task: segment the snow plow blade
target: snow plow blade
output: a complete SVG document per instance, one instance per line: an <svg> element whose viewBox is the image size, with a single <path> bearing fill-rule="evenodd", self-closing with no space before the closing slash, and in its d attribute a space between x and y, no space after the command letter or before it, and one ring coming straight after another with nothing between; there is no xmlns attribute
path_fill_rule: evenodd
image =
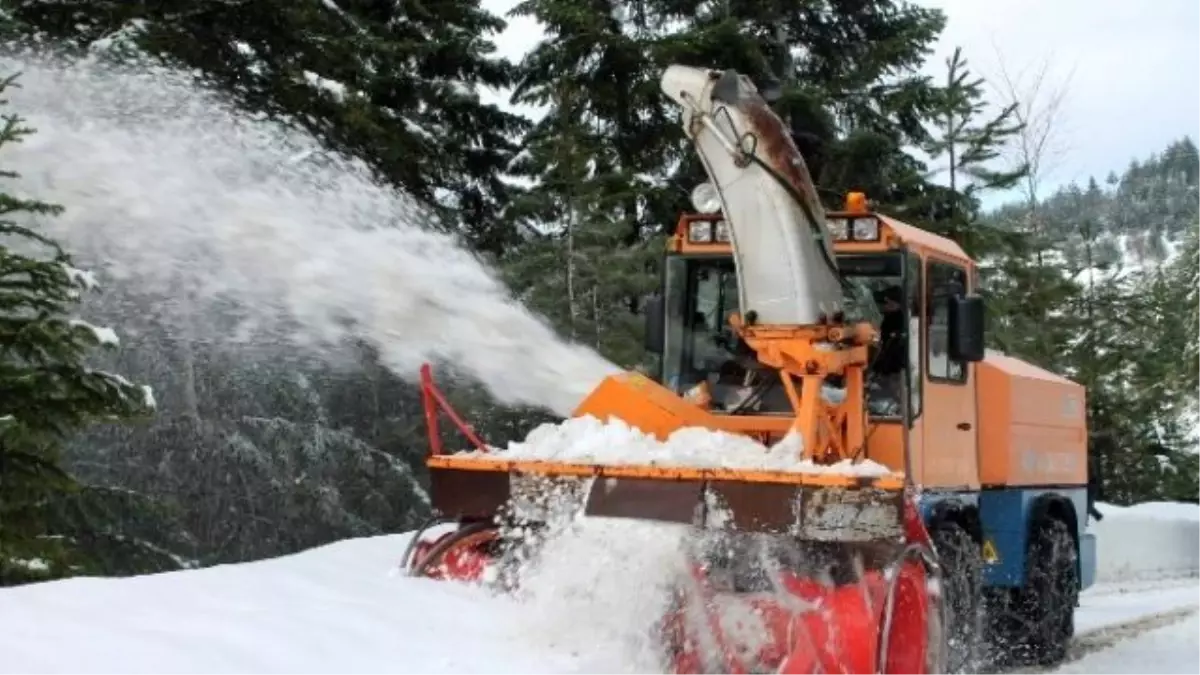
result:
<svg viewBox="0 0 1200 675"><path fill-rule="evenodd" d="M432 507L442 515L467 521L492 520L514 505L529 501L551 488L574 490L588 484L584 515L641 519L713 527L711 505L725 506L720 522L741 531L784 533L814 541L864 541L898 540L902 535L904 481L900 474L872 477L845 474L743 469L710 469L629 464L623 465L499 459L451 407L434 383L429 365L422 369L422 386L430 437L430 454L426 462L430 473ZM666 388L633 372L608 377L578 408L575 416L615 417L661 440L684 425L734 431L743 423L738 417L714 415L691 405ZM474 452L444 454L438 424L439 409L475 447Z"/></svg>
<svg viewBox="0 0 1200 675"><path fill-rule="evenodd" d="M468 520L487 519L501 514L508 504L519 503L526 495L546 489L544 482L590 481L584 514L592 516L644 519L706 527L729 526L741 531L791 534L814 541L872 541L902 537L903 484L893 478L863 478L783 472L760 472L493 460L483 457L436 456L429 458L433 506L442 514ZM705 505L723 504L729 513L715 519Z"/></svg>
<svg viewBox="0 0 1200 675"><path fill-rule="evenodd" d="M714 469L638 464L613 464L507 459L485 443L445 400L426 365L421 375L430 439L429 469L432 506L440 516L412 538L403 563L412 576L476 583L494 581L509 589L520 585L509 574L507 546L524 547L528 542L504 542L504 531L536 531L556 518L564 496L572 514L683 524L698 534L694 541L705 541L706 531L719 540L768 541L770 546L798 546L802 563L777 565L766 588L750 588L730 570L741 561L756 559L754 552L720 543L716 560L694 553L690 578L681 580L672 604L659 623L671 673L927 673L942 672L940 574L928 536L901 475L863 476L846 473L745 469ZM733 427L740 422L692 407L664 388L637 375L608 378L580 407L580 414L618 418L662 439L681 426ZM448 417L475 449L453 454L443 452L439 416ZM742 618L756 616L749 632ZM821 565L832 559L832 576Z"/></svg>

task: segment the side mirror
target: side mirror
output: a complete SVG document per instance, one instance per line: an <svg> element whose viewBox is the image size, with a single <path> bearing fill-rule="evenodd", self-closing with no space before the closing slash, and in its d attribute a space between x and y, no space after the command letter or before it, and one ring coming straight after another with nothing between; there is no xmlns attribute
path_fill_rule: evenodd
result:
<svg viewBox="0 0 1200 675"><path fill-rule="evenodd" d="M663 295L652 295L644 298L643 311L645 319L644 340L644 348L649 352L655 354L662 354L665 342L665 317Z"/></svg>
<svg viewBox="0 0 1200 675"><path fill-rule="evenodd" d="M967 362L979 362L985 357L985 308L983 298L977 294L951 296L949 306L949 341L948 350L950 358Z"/></svg>

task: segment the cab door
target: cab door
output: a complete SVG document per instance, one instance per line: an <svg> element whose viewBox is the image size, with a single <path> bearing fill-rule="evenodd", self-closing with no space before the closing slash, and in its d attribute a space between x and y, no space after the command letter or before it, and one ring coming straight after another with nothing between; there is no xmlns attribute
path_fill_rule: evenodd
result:
<svg viewBox="0 0 1200 675"><path fill-rule="evenodd" d="M965 294L968 288L967 268L961 263L930 256L926 258L925 270L924 373L925 402L924 406L922 483L930 488L978 489L977 452L977 417L973 370L967 362L949 358L949 320L951 298Z"/></svg>

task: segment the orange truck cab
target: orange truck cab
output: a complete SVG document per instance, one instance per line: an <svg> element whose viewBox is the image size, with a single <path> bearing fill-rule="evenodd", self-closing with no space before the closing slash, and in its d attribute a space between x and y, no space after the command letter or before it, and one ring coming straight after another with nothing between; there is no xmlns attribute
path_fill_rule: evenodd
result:
<svg viewBox="0 0 1200 675"><path fill-rule="evenodd" d="M938 552L951 560L948 576L979 587L983 631L1026 631L1021 641L1044 651L1048 662L1063 652L1073 632L1073 613L1079 591L1093 584L1096 563L1095 536L1090 533L1085 389L1081 385L1021 360L982 348L964 357L954 346L965 341L982 346L984 329L975 262L954 242L868 209L863 194L851 192L842 211L825 213L845 291L846 321L867 319L882 327L879 346L868 368L868 458L909 474L920 495L920 507L928 528L963 550ZM718 363L731 355L727 317L738 310L738 288L728 227L719 213L682 215L668 244L660 293L647 301L646 349L657 355L656 380L682 395L703 380L715 385L720 378ZM979 311L965 313L955 298L973 298ZM998 617L1015 613L1025 614L1019 626L1008 626Z"/></svg>

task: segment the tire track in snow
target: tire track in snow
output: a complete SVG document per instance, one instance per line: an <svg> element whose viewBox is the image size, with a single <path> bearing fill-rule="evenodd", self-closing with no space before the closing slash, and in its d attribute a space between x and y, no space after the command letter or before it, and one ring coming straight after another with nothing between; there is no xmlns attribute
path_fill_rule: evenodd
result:
<svg viewBox="0 0 1200 675"><path fill-rule="evenodd" d="M1052 673L1066 665L1079 660L1091 654L1110 648L1121 642L1133 639L1151 631L1182 621L1200 611L1197 606L1187 606L1143 616L1127 621L1108 625L1076 635L1068 649L1068 655L1062 662L1050 668L1042 668L1031 666L1019 666L1004 672L1013 673Z"/></svg>

